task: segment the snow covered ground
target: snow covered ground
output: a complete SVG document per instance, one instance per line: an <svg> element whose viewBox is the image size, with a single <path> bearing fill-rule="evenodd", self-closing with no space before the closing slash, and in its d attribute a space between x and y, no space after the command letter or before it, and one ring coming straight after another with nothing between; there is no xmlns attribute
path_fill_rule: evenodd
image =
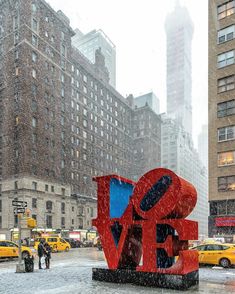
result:
<svg viewBox="0 0 235 294"><path fill-rule="evenodd" d="M37 259L35 262L35 271L32 273L15 274L16 262L0 262L0 293L7 294L29 294L33 293L42 294L58 293L107 294L129 294L137 292L141 294L152 293L181 293L183 292L166 289L148 288L125 284L115 284L92 281L92 267L101 267L106 266L102 252L92 249L83 248L79 249L73 249L67 253L58 253L52 255L52 266L50 270L38 270ZM200 285L182 293L215 293L225 294L235 293L235 269L224 269L217 267L205 267L200 269Z"/></svg>

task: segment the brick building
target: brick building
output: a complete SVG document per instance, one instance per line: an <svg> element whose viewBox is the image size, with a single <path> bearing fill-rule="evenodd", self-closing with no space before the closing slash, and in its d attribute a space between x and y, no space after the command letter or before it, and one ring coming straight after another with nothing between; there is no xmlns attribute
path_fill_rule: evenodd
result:
<svg viewBox="0 0 235 294"><path fill-rule="evenodd" d="M235 1L211 0L209 4L209 99L209 192L210 213L209 218L209 232L210 236L217 235L222 235L230 237L230 241L235 238L235 147L234 143L235 137L235 101L234 96L235 90L235 39Z"/></svg>
<svg viewBox="0 0 235 294"><path fill-rule="evenodd" d="M95 64L88 61L71 43L74 32L67 17L60 11L56 12L43 0L16 0L14 1L0 1L0 159L0 232L8 233L16 224L11 203L13 199L25 200L40 228L66 229L91 228L91 219L96 216L96 186L92 181L93 176L114 173L137 179L146 170L160 165L160 137L161 119L147 107L135 109L128 99L123 98L108 82L109 78L102 51L97 50ZM149 121L143 137L143 149L149 164L139 161L136 155L136 119L141 111L144 120ZM144 137L148 133L148 141Z"/></svg>

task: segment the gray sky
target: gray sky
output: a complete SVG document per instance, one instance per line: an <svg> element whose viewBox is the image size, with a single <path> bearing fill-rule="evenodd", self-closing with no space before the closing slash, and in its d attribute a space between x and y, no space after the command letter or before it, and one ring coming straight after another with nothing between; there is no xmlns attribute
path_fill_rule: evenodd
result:
<svg viewBox="0 0 235 294"><path fill-rule="evenodd" d="M162 112L166 111L166 41L164 25L166 15L173 10L175 4L175 0L89 0L46 0L55 10L61 10L70 18L72 28L78 28L85 33L95 29L102 29L109 37L116 46L117 58L117 90L124 96L131 93L137 95L148 91L153 90L159 98ZM208 43L207 39L208 21L208 0L180 0L181 4L187 7L194 24L194 34L192 46L192 52L193 56L192 69L193 87L192 91L193 119L193 133L194 141L197 142L197 136L200 131L202 124L207 123L207 96L207 59Z"/></svg>

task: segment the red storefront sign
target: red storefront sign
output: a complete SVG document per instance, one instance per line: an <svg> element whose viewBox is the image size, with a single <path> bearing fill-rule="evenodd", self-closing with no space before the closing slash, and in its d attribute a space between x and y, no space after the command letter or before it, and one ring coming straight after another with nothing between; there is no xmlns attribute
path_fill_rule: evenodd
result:
<svg viewBox="0 0 235 294"><path fill-rule="evenodd" d="M235 226L235 217L219 217L221 218L216 218L215 221L215 223L217 227L222 227Z"/></svg>

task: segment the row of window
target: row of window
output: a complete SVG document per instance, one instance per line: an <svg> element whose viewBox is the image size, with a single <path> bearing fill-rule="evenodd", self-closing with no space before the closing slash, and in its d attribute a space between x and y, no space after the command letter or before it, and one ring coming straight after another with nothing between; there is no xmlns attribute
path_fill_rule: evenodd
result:
<svg viewBox="0 0 235 294"><path fill-rule="evenodd" d="M46 202L46 210L52 211L53 209L53 202L49 200L47 201ZM61 213L65 215L66 205L63 201L61 204ZM91 206L91 208L87 208L87 214L91 214L90 215L92 218L94 214L94 210ZM32 208L37 208L37 198L32 198ZM79 215L83 215L84 213L84 209L83 207L79 207L78 209L78 213ZM73 212L75 211L75 207L73 205L71 208L72 213Z"/></svg>
<svg viewBox="0 0 235 294"><path fill-rule="evenodd" d="M38 186L38 183L33 181L32 184L32 190L37 190ZM45 192L49 192L49 185L47 184L45 184ZM50 192L54 193L55 191L54 187L52 184L50 187ZM61 188L61 194L64 195L65 195L65 188ZM18 183L19 182L15 181L15 189L18 189Z"/></svg>

